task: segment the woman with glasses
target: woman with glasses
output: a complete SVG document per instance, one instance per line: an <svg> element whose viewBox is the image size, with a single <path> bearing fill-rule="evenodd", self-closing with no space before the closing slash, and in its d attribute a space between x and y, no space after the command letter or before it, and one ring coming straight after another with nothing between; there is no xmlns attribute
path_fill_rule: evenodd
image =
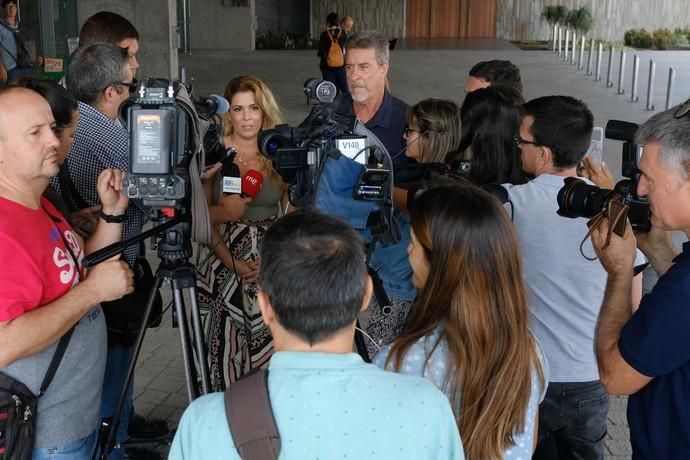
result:
<svg viewBox="0 0 690 460"><path fill-rule="evenodd" d="M401 242L387 245L377 244L370 260L370 266L380 280L381 289L369 309L366 324L366 331L372 340L366 342L370 355L376 354L378 347L389 343L399 335L403 327L410 308L417 294L417 290L412 282L412 270L407 259L406 248L409 242L409 216L405 213L408 190L398 188L394 189L394 200L397 208L394 215L401 231ZM406 144L406 155L421 164L441 163L446 156L458 149L460 141L460 108L454 101L440 99L425 99L409 108L404 133ZM413 172L420 169L416 165L405 169ZM385 292L385 298L380 294ZM402 175L404 171L397 171Z"/></svg>
<svg viewBox="0 0 690 460"><path fill-rule="evenodd" d="M411 240L407 251L413 272L412 281L420 291L401 336L375 356L375 364L388 370L427 378L448 395L460 432L467 459L530 458L535 444L538 407L543 397L547 372L540 348L528 329L528 308L522 272L522 260L516 235L509 217L498 201L474 185L445 178L417 196L411 210Z"/></svg>
<svg viewBox="0 0 690 460"><path fill-rule="evenodd" d="M222 391L229 384L250 371L267 363L274 349L270 332L262 321L256 298L259 269L259 252L265 231L281 212L287 211L287 187L266 157L259 152L257 139L260 131L272 128L283 119L272 92L264 82L255 77L246 75L233 78L225 88L224 95L230 104L230 109L222 119L224 133L223 141L226 148L233 148L236 152L234 159L241 177L245 177L248 171L257 171L264 179L259 192L248 204L244 213L239 219L224 219L214 233L212 253L199 264L197 284L199 303L210 311L210 328L207 338L210 362L211 382L215 391ZM217 207L222 199L220 191L221 174L217 174L215 183L210 180L207 184L211 205Z"/></svg>

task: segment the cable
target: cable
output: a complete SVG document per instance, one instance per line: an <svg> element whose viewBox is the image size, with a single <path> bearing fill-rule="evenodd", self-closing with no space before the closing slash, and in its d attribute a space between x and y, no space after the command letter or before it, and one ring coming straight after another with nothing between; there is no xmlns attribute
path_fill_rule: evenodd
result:
<svg viewBox="0 0 690 460"><path fill-rule="evenodd" d="M372 337L368 334L362 329L358 327L355 327L355 330L358 331L371 342L378 352L379 350L380 352L381 348Z"/></svg>

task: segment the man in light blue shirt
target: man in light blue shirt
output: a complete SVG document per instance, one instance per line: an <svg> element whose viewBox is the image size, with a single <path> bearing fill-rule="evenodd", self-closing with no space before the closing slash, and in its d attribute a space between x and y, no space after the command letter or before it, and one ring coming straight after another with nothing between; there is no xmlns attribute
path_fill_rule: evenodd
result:
<svg viewBox="0 0 690 460"><path fill-rule="evenodd" d="M261 253L262 266L258 298L264 320L272 331L276 352L269 364L268 384L271 406L281 440L280 459L337 458L364 459L465 459L456 423L447 399L434 385L424 379L386 372L364 362L358 354L352 352L355 324L358 312L369 304L373 286L367 272L361 239L346 223L313 211L297 211L282 218L267 231ZM195 400L182 417L170 453L170 459L240 459L229 429L222 393L214 393Z"/></svg>

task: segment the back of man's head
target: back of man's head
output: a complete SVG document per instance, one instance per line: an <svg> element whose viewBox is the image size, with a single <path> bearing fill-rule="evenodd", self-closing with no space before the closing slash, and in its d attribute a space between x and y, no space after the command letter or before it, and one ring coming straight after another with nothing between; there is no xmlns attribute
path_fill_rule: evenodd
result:
<svg viewBox="0 0 690 460"><path fill-rule="evenodd" d="M72 54L66 75L66 87L78 100L88 104L93 105L98 101L104 89L110 85L123 83L127 77L127 51L115 45L107 43L97 43L80 47Z"/></svg>
<svg viewBox="0 0 690 460"><path fill-rule="evenodd" d="M680 179L685 179L690 172L690 113L676 118L676 114L680 106L657 114L642 124L638 129L635 136L635 142L639 144L645 144L649 142L656 142L659 146L660 157L667 166L679 174Z"/></svg>
<svg viewBox="0 0 690 460"><path fill-rule="evenodd" d="M585 155L591 142L593 123L593 115L583 102L568 96L547 96L534 99L526 103L523 107L525 116L531 116L534 120L531 128L531 132L537 145L549 147L552 152L553 163L556 168L569 168L577 165Z"/></svg>
<svg viewBox="0 0 690 460"><path fill-rule="evenodd" d="M337 332L353 324L363 304L366 288L367 271L363 244L359 235L347 224L337 219L312 210L298 210L283 217L270 227L265 236L261 251L261 272L259 282L262 291L266 294L278 321L283 328L311 345L327 339Z"/></svg>
<svg viewBox="0 0 690 460"><path fill-rule="evenodd" d="M370 31L364 31L353 34L347 41L345 47L347 50L356 49L374 49L377 62L380 65L388 64L390 55L389 50L389 40L383 35L376 31L368 30Z"/></svg>
<svg viewBox="0 0 690 460"><path fill-rule="evenodd" d="M507 60L492 60L490 61L483 61L476 64L469 70L469 76L486 81L491 86L500 85L512 87L522 94L523 90L519 68Z"/></svg>
<svg viewBox="0 0 690 460"><path fill-rule="evenodd" d="M99 42L117 44L127 39L139 39L138 32L131 22L122 16L112 12L104 11L95 14L87 19L85 23L83 24L79 34L79 46L83 46Z"/></svg>

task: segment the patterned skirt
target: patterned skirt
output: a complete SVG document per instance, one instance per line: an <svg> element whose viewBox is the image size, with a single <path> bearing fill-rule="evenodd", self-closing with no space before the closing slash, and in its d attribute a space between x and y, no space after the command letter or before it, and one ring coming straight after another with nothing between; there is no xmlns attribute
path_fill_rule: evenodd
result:
<svg viewBox="0 0 690 460"><path fill-rule="evenodd" d="M254 369L266 365L273 352L273 343L270 331L263 323L257 300L258 287L256 283L242 283L232 267L226 267L211 250L211 255L203 258L197 269L197 290L199 306L202 311L207 310L209 314L206 340L208 348L211 384L214 391L224 391L227 385ZM223 241L230 249L235 259L250 261L258 260L260 248L265 232L271 222L253 223L236 222L226 225L223 231Z"/></svg>

